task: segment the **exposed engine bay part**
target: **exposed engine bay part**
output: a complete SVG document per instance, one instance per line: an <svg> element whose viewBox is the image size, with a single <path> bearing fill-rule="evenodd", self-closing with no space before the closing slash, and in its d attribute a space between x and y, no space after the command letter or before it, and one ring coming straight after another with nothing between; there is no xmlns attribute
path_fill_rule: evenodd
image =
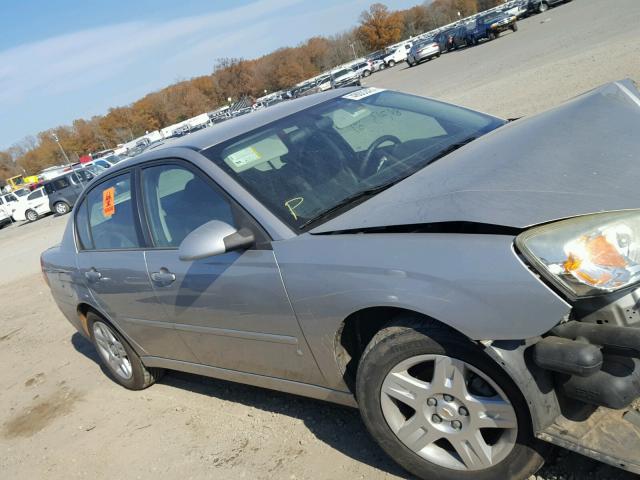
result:
<svg viewBox="0 0 640 480"><path fill-rule="evenodd" d="M640 358L640 328L632 328L613 325L603 325L586 323L575 321L569 321L554 328L551 332L553 335L573 340L579 339L583 339L592 344L604 347L607 352L618 355Z"/></svg>
<svg viewBox="0 0 640 480"><path fill-rule="evenodd" d="M553 336L545 338L533 346L533 358L536 364L541 368L555 372L582 377L586 377L597 373L601 369L603 362L603 356L600 347L589 343Z"/></svg>
<svg viewBox="0 0 640 480"><path fill-rule="evenodd" d="M574 375L563 375L556 377L562 393L568 397L588 404L600 406L612 409L623 409L629 406L636 398L640 397L640 360L627 357L611 356L605 356L604 362L600 371L587 377Z"/></svg>

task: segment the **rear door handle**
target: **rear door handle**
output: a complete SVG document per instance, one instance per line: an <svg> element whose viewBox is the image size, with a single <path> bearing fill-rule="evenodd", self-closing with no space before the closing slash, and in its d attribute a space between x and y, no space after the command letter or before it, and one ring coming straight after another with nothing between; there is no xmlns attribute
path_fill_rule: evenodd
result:
<svg viewBox="0 0 640 480"><path fill-rule="evenodd" d="M102 274L99 272L94 268L93 268L84 273L87 280L91 283L94 283L98 281L102 278Z"/></svg>
<svg viewBox="0 0 640 480"><path fill-rule="evenodd" d="M175 274L170 272L167 268L162 267L159 272L151 272L151 280L156 284L160 286L167 286L174 282L176 278Z"/></svg>

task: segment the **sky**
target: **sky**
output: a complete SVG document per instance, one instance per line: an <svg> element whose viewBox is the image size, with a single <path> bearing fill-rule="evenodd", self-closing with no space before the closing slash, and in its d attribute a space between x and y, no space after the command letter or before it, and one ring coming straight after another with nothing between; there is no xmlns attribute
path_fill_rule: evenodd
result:
<svg viewBox="0 0 640 480"><path fill-rule="evenodd" d="M148 93L180 80L211 73L217 58L228 57L254 58L283 46L293 46L314 35L332 35L358 24L359 14L376 0L113 0L106 1L78 0L28 0L10 1L0 0L1 27L0 34L0 149L4 149L30 135L82 118L106 113L108 108L129 104ZM390 9L406 8L416 4L421 0L387 0Z"/></svg>

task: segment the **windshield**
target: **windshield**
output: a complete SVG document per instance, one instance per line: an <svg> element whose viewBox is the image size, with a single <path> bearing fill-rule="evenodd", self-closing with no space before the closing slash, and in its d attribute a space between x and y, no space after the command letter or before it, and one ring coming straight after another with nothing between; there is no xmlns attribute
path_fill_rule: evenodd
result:
<svg viewBox="0 0 640 480"><path fill-rule="evenodd" d="M297 113L202 152L230 175L283 221L296 230L304 229L339 207L342 211L358 201L360 196L387 187L416 172L447 152L502 125L503 121L486 115L432 100L400 93L369 88L358 90Z"/></svg>
<svg viewBox="0 0 640 480"><path fill-rule="evenodd" d="M353 71L349 69L343 69L332 73L333 77L336 78L353 73Z"/></svg>
<svg viewBox="0 0 640 480"><path fill-rule="evenodd" d="M505 15L501 13L492 13L494 14L489 14L479 19L479 22L486 23L492 22L501 18Z"/></svg>

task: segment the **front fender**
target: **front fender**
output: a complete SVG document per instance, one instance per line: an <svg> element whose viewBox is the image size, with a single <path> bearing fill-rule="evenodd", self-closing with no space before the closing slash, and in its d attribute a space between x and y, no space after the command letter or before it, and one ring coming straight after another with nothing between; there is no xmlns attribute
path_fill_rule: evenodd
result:
<svg viewBox="0 0 640 480"><path fill-rule="evenodd" d="M320 367L333 388L345 387L336 365L334 343L335 336L345 318L352 313L369 307L388 306L419 312L444 323L474 340L516 340L536 337L548 331L570 312L570 306L544 284L523 265L513 250L513 237L498 235L455 234L414 234L306 235L272 244L290 300Z"/></svg>

